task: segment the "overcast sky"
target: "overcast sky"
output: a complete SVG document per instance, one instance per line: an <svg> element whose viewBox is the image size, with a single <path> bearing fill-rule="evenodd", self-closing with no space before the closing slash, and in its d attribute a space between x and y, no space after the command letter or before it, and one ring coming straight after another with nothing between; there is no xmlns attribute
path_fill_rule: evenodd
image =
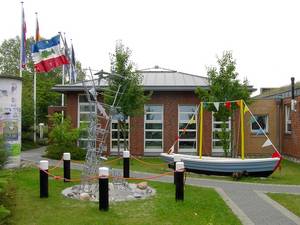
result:
<svg viewBox="0 0 300 225"><path fill-rule="evenodd" d="M231 50L237 62L237 69L240 75L240 79L247 77L251 84L257 88L272 86L282 86L290 83L290 77L294 76L296 81L300 81L300 2L289 0L208 0L204 1L196 0L112 0L106 1L94 0L76 1L52 0L24 0L25 17L28 31L26 36L33 36L35 32L35 12L38 12L41 37L48 38L54 36L59 31L65 32L68 40L72 39L77 59L85 66L96 70L100 69L109 70L110 66L109 53L113 53L116 41L121 39L132 51L132 58L138 69L148 68L157 65L161 67L173 69L183 72L206 76L206 66L216 65L216 56L221 55L224 50ZM11 0L0 0L0 7L0 42L20 34L21 1Z"/></svg>

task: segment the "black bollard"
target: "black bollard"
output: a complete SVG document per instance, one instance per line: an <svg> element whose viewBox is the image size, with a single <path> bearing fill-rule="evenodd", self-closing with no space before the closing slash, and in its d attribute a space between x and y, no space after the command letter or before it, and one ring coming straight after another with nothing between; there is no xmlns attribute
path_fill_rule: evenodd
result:
<svg viewBox="0 0 300 225"><path fill-rule="evenodd" d="M40 163L40 198L48 198L48 173L47 175L48 169L48 161L46 160L41 160Z"/></svg>
<svg viewBox="0 0 300 225"><path fill-rule="evenodd" d="M102 211L108 211L109 207L109 168L105 167L100 167L99 170L99 210Z"/></svg>
<svg viewBox="0 0 300 225"><path fill-rule="evenodd" d="M71 157L70 153L65 153L63 154L63 158L64 174L64 182L69 182L71 178L71 174L70 170L71 164Z"/></svg>
<svg viewBox="0 0 300 225"><path fill-rule="evenodd" d="M173 164L174 168L173 166L174 174L174 184L176 184L176 178L175 173L176 175L175 171L176 167L176 163L181 161L181 157L177 155L174 155L173 160Z"/></svg>
<svg viewBox="0 0 300 225"><path fill-rule="evenodd" d="M176 164L175 173L176 189L175 193L175 197L176 201L183 201L184 199L184 163L182 162L177 162Z"/></svg>
<svg viewBox="0 0 300 225"><path fill-rule="evenodd" d="M130 176L130 152L128 151L123 151L123 177L125 178L129 178Z"/></svg>

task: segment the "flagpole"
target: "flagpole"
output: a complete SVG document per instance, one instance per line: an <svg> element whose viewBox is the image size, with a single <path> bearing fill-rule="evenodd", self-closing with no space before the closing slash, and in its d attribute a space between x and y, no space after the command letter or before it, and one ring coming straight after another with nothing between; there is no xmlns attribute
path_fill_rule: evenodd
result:
<svg viewBox="0 0 300 225"><path fill-rule="evenodd" d="M202 159L203 142L203 102L200 102L199 121L200 119L199 126L199 158Z"/></svg>
<svg viewBox="0 0 300 225"><path fill-rule="evenodd" d="M37 120L36 103L36 70L34 70L34 77L33 77L34 79L33 90L34 88L33 93L34 111L34 134L33 138L35 144L36 143L36 139L37 135L36 134ZM38 14L39 13L35 12L36 18L36 22L37 20ZM39 40L35 40L36 42Z"/></svg>
<svg viewBox="0 0 300 225"><path fill-rule="evenodd" d="M240 100L240 115L241 131L241 156L243 161L244 159L244 146L245 148L244 143L244 105L243 107L244 103L243 100Z"/></svg>
<svg viewBox="0 0 300 225"><path fill-rule="evenodd" d="M23 3L25 2L21 1L21 28L20 43L20 61L19 76L22 77L23 68L22 67L22 58L23 42L22 40L23 36L23 26L24 22L23 13Z"/></svg>

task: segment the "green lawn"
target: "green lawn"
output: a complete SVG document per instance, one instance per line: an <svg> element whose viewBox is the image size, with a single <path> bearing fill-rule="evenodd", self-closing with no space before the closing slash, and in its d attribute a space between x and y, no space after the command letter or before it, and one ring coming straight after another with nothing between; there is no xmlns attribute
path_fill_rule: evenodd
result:
<svg viewBox="0 0 300 225"><path fill-rule="evenodd" d="M281 163L281 169L277 169L272 175L266 178L252 177L244 177L239 181L246 182L262 183L279 184L293 184L300 185L300 164L295 163L284 159ZM131 165L130 169L133 171L138 171L156 173L161 173L165 172L170 171L166 163L165 163L158 157L144 157L142 158L138 158L145 162L144 164L134 159L130 160ZM200 178L216 179L229 180L231 181L233 179L229 176L213 176L203 175L188 173L188 176ZM109 160L116 159L113 157L108 160L107 166L114 168L122 168L122 159L117 161L113 161L112 163L109 163ZM153 165L147 165L151 163Z"/></svg>
<svg viewBox="0 0 300 225"><path fill-rule="evenodd" d="M175 202L174 195L175 188L173 184L167 184L156 182L150 182L150 185L157 190L157 195L151 199L111 204L109 212L99 212L97 203L79 201L65 198L61 195L61 191L72 184L59 181L50 180L49 187L49 199L39 199L39 186L38 175L39 173L37 169L28 168L14 172L11 180L11 184L15 189L11 189L15 196L13 201L15 202L12 212L11 223L23 225L31 224L45 225L49 224L53 225L58 224L70 225L83 224L119 225L138 224L145 225L150 224L177 225L192 224L241 224L217 193L213 189L205 188L199 188L190 186L186 186L184 202ZM73 177L79 177L79 171L72 171ZM53 171L58 175L61 169Z"/></svg>
<svg viewBox="0 0 300 225"><path fill-rule="evenodd" d="M296 215L300 217L300 195L292 194L273 193L268 193L268 196L272 198L272 199L276 201L283 206L292 212Z"/></svg>

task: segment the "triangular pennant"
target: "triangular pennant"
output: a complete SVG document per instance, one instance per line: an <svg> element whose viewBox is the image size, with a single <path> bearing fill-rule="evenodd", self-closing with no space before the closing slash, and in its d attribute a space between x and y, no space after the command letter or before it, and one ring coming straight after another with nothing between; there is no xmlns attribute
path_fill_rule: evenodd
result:
<svg viewBox="0 0 300 225"><path fill-rule="evenodd" d="M267 139L263 145L262 146L263 148L269 146L273 145L271 144L273 143L269 140L271 139Z"/></svg>
<svg viewBox="0 0 300 225"><path fill-rule="evenodd" d="M174 148L175 144L173 144L170 149L169 149L167 153L170 154L174 153Z"/></svg>
<svg viewBox="0 0 300 225"><path fill-rule="evenodd" d="M240 107L240 101L237 101L235 102L238 107Z"/></svg>
<svg viewBox="0 0 300 225"><path fill-rule="evenodd" d="M193 117L188 121L188 124L196 123L195 120L195 115L191 116Z"/></svg>
<svg viewBox="0 0 300 225"><path fill-rule="evenodd" d="M231 108L231 102L230 101L226 101L224 105L225 105L225 106L229 111Z"/></svg>
<svg viewBox="0 0 300 225"><path fill-rule="evenodd" d="M219 104L221 103L217 102L215 102L213 103L215 108L216 108L217 111L219 111Z"/></svg>
<svg viewBox="0 0 300 225"><path fill-rule="evenodd" d="M247 112L249 112L249 109L245 104L244 109L244 114Z"/></svg>

